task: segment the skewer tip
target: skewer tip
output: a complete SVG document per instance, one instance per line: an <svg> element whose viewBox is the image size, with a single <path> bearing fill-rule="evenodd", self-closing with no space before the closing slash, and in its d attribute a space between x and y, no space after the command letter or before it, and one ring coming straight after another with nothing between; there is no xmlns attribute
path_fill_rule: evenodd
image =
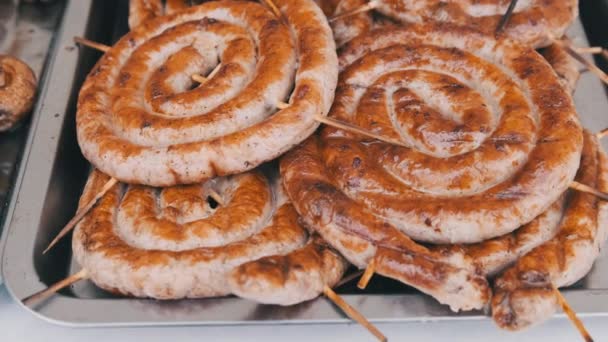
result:
<svg viewBox="0 0 608 342"><path fill-rule="evenodd" d="M587 342L593 342L593 339L585 327L583 323L578 317L575 312L571 307L563 295L557 287L553 286L553 290L562 309L569 319L577 329L583 338Z"/></svg>
<svg viewBox="0 0 608 342"><path fill-rule="evenodd" d="M600 191L592 187L582 183L575 181L574 181L570 183L570 188L571 188L578 191L588 193L598 197L599 198L604 200L608 200L608 194Z"/></svg>
<svg viewBox="0 0 608 342"><path fill-rule="evenodd" d="M607 136L608 136L608 128L606 128L600 131L601 132L596 133L596 137L599 139L601 139Z"/></svg>
<svg viewBox="0 0 608 342"><path fill-rule="evenodd" d="M364 327L377 338L380 342L386 342L387 338L370 322L360 313L346 302L343 298L334 292L329 286L325 285L323 291L323 293L349 317Z"/></svg>
<svg viewBox="0 0 608 342"><path fill-rule="evenodd" d="M75 273L43 290L25 298L22 300L23 304L27 306L31 306L48 298L52 295L58 291L79 281L88 278L88 274L86 269L81 269L79 272Z"/></svg>
<svg viewBox="0 0 608 342"><path fill-rule="evenodd" d="M357 285L358 288L362 290L366 288L373 275L375 271L375 266L373 258L369 263L364 272Z"/></svg>
<svg viewBox="0 0 608 342"><path fill-rule="evenodd" d="M74 36L73 39L75 43L95 49L101 51L105 53L106 52L110 49L110 46L92 41L82 37L76 36Z"/></svg>
<svg viewBox="0 0 608 342"><path fill-rule="evenodd" d="M206 82L207 80L207 78L198 74L193 74L191 77L193 81L194 81L201 84Z"/></svg>
<svg viewBox="0 0 608 342"><path fill-rule="evenodd" d="M287 108L291 105L289 103L283 102L278 102L276 105L276 107L280 110L282 110Z"/></svg>
<svg viewBox="0 0 608 342"><path fill-rule="evenodd" d="M46 254L51 248L57 244L59 240L72 230L80 221L95 205L112 187L118 183L118 180L115 178L111 178L95 196L95 197L79 210L77 212L73 218L67 223L41 254Z"/></svg>

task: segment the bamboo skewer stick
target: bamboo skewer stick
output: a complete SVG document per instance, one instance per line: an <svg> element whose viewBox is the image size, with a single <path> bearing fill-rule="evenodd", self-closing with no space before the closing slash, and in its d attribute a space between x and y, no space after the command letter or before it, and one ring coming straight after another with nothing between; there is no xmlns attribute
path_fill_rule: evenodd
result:
<svg viewBox="0 0 608 342"><path fill-rule="evenodd" d="M574 310L570 306L559 290L554 285L553 289L560 305L562 309L569 319L577 329L583 338L587 342L593 342L593 339L585 327L583 323L577 316Z"/></svg>
<svg viewBox="0 0 608 342"><path fill-rule="evenodd" d="M505 13L501 18L495 30L495 34L497 35L501 33L507 25L512 15L517 3L517 0L511 0L506 12Z"/></svg>
<svg viewBox="0 0 608 342"><path fill-rule="evenodd" d="M95 196L95 197L79 210L78 210L76 214L64 227L43 252L44 255L47 252L64 236L78 224L78 223L94 206L113 186L117 184L118 180L115 178L111 178Z"/></svg>
<svg viewBox="0 0 608 342"><path fill-rule="evenodd" d="M574 47L573 50L580 54L602 54L603 50L603 48L601 47Z"/></svg>
<svg viewBox="0 0 608 342"><path fill-rule="evenodd" d="M349 123L326 117L320 115L316 115L315 120L324 124L337 128L341 129L372 138L388 143L399 146L409 147L400 141L367 131L357 126L353 125Z"/></svg>
<svg viewBox="0 0 608 342"><path fill-rule="evenodd" d="M350 11L336 15L329 19L329 23L348 17L361 13L373 10L378 6L377 2L373 0L371 0L366 4Z"/></svg>
<svg viewBox="0 0 608 342"><path fill-rule="evenodd" d="M221 63L217 65L206 77L207 80L212 78L218 73L221 68L222 64Z"/></svg>
<svg viewBox="0 0 608 342"><path fill-rule="evenodd" d="M198 74L194 74L191 76L192 80L201 84L203 84L213 77L218 73L221 68L222 64L220 62L207 76L203 76Z"/></svg>
<svg viewBox="0 0 608 342"><path fill-rule="evenodd" d="M194 81L201 84L205 83L208 79L207 77L197 74L193 74L191 77L193 81Z"/></svg>
<svg viewBox="0 0 608 342"><path fill-rule="evenodd" d="M48 298L54 294L58 291L79 281L88 278L88 274L86 269L81 269L80 271L62 280L43 290L25 298L21 301L27 306L31 306Z"/></svg>
<svg viewBox="0 0 608 342"><path fill-rule="evenodd" d="M282 16L280 11L276 5L277 4L274 4L273 0L263 0L263 1L271 10L277 18L280 18Z"/></svg>
<svg viewBox="0 0 608 342"><path fill-rule="evenodd" d="M366 288L375 271L375 268L374 259L372 258L365 270L357 285L358 288L362 290Z"/></svg>
<svg viewBox="0 0 608 342"><path fill-rule="evenodd" d="M574 181L570 184L570 188L574 189L575 190L587 193L594 195L604 200L608 200L608 194L600 191L594 188L584 184Z"/></svg>
<svg viewBox="0 0 608 342"><path fill-rule="evenodd" d="M606 128L600 131L601 132L596 133L596 137L599 139L601 139L607 136L608 136L608 128Z"/></svg>
<svg viewBox="0 0 608 342"><path fill-rule="evenodd" d="M605 83L608 84L608 75L605 73L592 62L589 61L584 57L575 51L576 48L572 46L569 42L562 40L557 39L553 39L553 42L562 47L567 53L593 73Z"/></svg>
<svg viewBox="0 0 608 342"><path fill-rule="evenodd" d="M334 292L329 286L325 285L323 290L324 294L348 316L364 327L378 339L379 341L386 342L387 338L371 323L362 315L355 309L351 306L341 297Z"/></svg>
<svg viewBox="0 0 608 342"><path fill-rule="evenodd" d="M223 199L220 194L215 191L214 189L210 189L209 192L209 197L210 197L217 202L219 206L225 206L225 203Z"/></svg>
<svg viewBox="0 0 608 342"><path fill-rule="evenodd" d="M95 42L82 37L75 36L73 39L75 42L81 45L95 49L104 52L104 53L108 51L111 47L110 46Z"/></svg>
<svg viewBox="0 0 608 342"><path fill-rule="evenodd" d="M354 272L349 275L345 277L339 282L334 286L334 288L338 288L346 284L359 277L363 274L363 271L359 271L361 270Z"/></svg>
<svg viewBox="0 0 608 342"><path fill-rule="evenodd" d="M608 60L608 49L598 46L594 46L596 47L573 47L574 51L580 54L586 54L601 55L607 62Z"/></svg>
<svg viewBox="0 0 608 342"><path fill-rule="evenodd" d="M276 107L280 110L282 110L287 108L291 105L289 103L283 102L278 102L276 105Z"/></svg>

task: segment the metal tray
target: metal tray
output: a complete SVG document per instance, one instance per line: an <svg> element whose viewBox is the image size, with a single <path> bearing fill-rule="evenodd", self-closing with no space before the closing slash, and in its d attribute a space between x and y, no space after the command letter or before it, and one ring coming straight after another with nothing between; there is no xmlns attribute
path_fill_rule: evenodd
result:
<svg viewBox="0 0 608 342"><path fill-rule="evenodd" d="M74 122L75 104L81 83L99 54L89 49L77 49L71 39L76 35L82 35L99 42L110 43L126 29L126 0L72 0L68 4L47 79L41 94L41 101L33 127L35 134L26 149L25 166L18 179L9 210L8 230L5 254L2 264L6 285L11 295L17 300L40 290L72 273L75 267L70 251L70 239L66 238L49 253L42 256L43 249L73 214L89 168L76 143ZM169 325L292 324L347 322L347 318L326 299L322 298L290 307L262 305L234 297L195 300L163 301L144 299L120 298L99 290L89 282L83 281L67 289L31 310L37 316L59 324L82 326ZM383 322L489 319L483 312L456 314L434 300L402 284L377 277L363 293L351 285L343 287L338 292L372 322ZM587 277L574 286L564 291L567 298L577 312L583 316L596 315L608 315L608 255L603 255ZM608 126L608 100L601 83L592 74L583 74L577 91L576 100L584 126L596 131ZM570 32L580 46L586 41L581 25L577 23Z"/></svg>
<svg viewBox="0 0 608 342"><path fill-rule="evenodd" d="M0 0L0 54L6 54L18 57L27 63L32 69L42 84L46 74L44 68L50 46L56 30L63 8L63 3L59 2L51 4L42 5L22 4L20 7L17 0ZM22 157L22 152L27 142L32 120L26 120L14 130L0 134L0 236L3 230L2 226L5 221L5 214ZM0 242L0 256L2 251Z"/></svg>

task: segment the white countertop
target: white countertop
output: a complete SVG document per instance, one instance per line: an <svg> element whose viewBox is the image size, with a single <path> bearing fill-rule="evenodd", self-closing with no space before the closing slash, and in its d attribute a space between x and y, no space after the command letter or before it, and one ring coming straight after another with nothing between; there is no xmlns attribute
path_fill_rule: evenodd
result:
<svg viewBox="0 0 608 342"><path fill-rule="evenodd" d="M374 340L364 329L356 324L325 325L275 326L207 327L194 327L190 326L157 328L74 328L55 325L35 316L13 301L4 286L0 285L0 341L7 342L18 341L22 342L37 341L59 341L63 342L78 341L96 342L101 341L135 341L139 340L147 342L188 341L258 341L269 342L278 341L285 342L308 341L312 342L329 341L335 342L344 341L353 342ZM423 342L438 341L497 342L501 341L534 342L569 342L582 340L575 329L566 319L554 319L540 326L524 332L514 333L499 330L490 320L482 321L472 321L424 323L378 324L379 329L392 341L408 341ZM608 318L591 318L583 320L596 342L608 341Z"/></svg>

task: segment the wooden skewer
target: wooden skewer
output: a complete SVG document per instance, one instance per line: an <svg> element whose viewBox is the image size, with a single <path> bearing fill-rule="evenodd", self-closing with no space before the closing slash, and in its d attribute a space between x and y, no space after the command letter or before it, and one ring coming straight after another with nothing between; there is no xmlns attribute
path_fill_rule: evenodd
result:
<svg viewBox="0 0 608 342"><path fill-rule="evenodd" d="M501 18L496 28L495 33L497 35L501 33L507 25L512 15L517 3L517 0L511 0L511 1L505 13Z"/></svg>
<svg viewBox="0 0 608 342"><path fill-rule="evenodd" d="M218 203L219 206L225 206L225 203L223 199L220 194L215 191L214 189L210 189L209 192L209 196Z"/></svg>
<svg viewBox="0 0 608 342"><path fill-rule="evenodd" d="M36 293L23 299L22 301L26 306L30 306L35 304L48 298L55 293L60 290L81 280L89 278L86 269L83 269L78 272L54 284L46 289Z"/></svg>
<svg viewBox="0 0 608 342"><path fill-rule="evenodd" d="M85 46L101 51L105 53L106 52L110 49L110 46L92 41L84 38L82 37L75 36L73 39L75 42L81 45Z"/></svg>
<svg viewBox="0 0 608 342"><path fill-rule="evenodd" d="M594 195L604 200L608 200L608 194L600 191L594 188L584 184L574 181L570 184L570 188L575 189L575 190L587 193Z"/></svg>
<svg viewBox="0 0 608 342"><path fill-rule="evenodd" d="M99 200L101 198L115 185L117 184L118 180L114 178L111 178L96 195L96 196L77 212L76 214L66 225L59 233L51 242L48 246L43 252L44 255L47 252L64 236L88 213Z"/></svg>
<svg viewBox="0 0 608 342"><path fill-rule="evenodd" d="M360 277L363 273L363 271L359 271L361 270L354 272L349 275L345 277L339 282L335 285L335 288L338 288L350 282L355 279Z"/></svg>
<svg viewBox="0 0 608 342"><path fill-rule="evenodd" d="M279 18L281 17L281 13L277 6L274 4L273 0L263 0L263 1L272 11L277 18Z"/></svg>
<svg viewBox="0 0 608 342"><path fill-rule="evenodd" d="M278 102L276 105L277 108L281 110L282 110L289 107L291 105L288 103L282 102Z"/></svg>
<svg viewBox="0 0 608 342"><path fill-rule="evenodd" d="M554 43L558 44L560 46L571 56L580 63L584 65L588 70L592 72L605 83L608 84L608 75L605 73L593 63L589 61L581 55L575 51L575 48L568 42L563 40L553 39Z"/></svg>
<svg viewBox="0 0 608 342"><path fill-rule="evenodd" d="M575 47L573 48L577 53L582 54L602 54L603 50L603 48L601 47Z"/></svg>
<svg viewBox="0 0 608 342"><path fill-rule="evenodd" d="M598 46L594 47L573 47L573 50L580 54L588 54L601 55L604 59L608 61L608 49Z"/></svg>
<svg viewBox="0 0 608 342"><path fill-rule="evenodd" d="M222 64L220 62L207 76L203 76L198 74L194 74L191 76L192 80L201 84L205 83L206 82L217 74L221 68Z"/></svg>
<svg viewBox="0 0 608 342"><path fill-rule="evenodd" d="M193 74L191 77L193 81L194 81L201 84L205 83L205 82L209 79L201 75L197 74Z"/></svg>
<svg viewBox="0 0 608 342"><path fill-rule="evenodd" d="M606 136L608 136L608 128L606 128L600 131L601 132L596 133L596 137L599 139L601 139L605 137Z"/></svg>
<svg viewBox="0 0 608 342"><path fill-rule="evenodd" d="M373 258L369 263L364 272L357 285L358 288L362 290L366 288L375 271L375 267L374 260Z"/></svg>
<svg viewBox="0 0 608 342"><path fill-rule="evenodd" d="M348 131L359 134L382 141L388 143L399 146L408 147L408 146L401 142L384 136L367 131L361 128L346 122L341 121L319 115L315 115L315 120L327 125L330 126Z"/></svg>
<svg viewBox="0 0 608 342"><path fill-rule="evenodd" d="M554 286L553 289L555 293L559 303L562 309L569 319L577 329L583 338L587 342L592 342L594 341L582 322L577 316L574 310L570 306L559 290Z"/></svg>
<svg viewBox="0 0 608 342"><path fill-rule="evenodd" d="M218 73L222 66L221 62L220 64L217 65L206 77L207 80L212 78Z"/></svg>
<svg viewBox="0 0 608 342"><path fill-rule="evenodd" d="M373 0L371 0L366 4L350 11L336 15L329 19L330 23L341 19L361 13L373 10L378 6L377 2Z"/></svg>
<svg viewBox="0 0 608 342"><path fill-rule="evenodd" d="M361 314L355 309L351 306L341 297L332 290L329 286L325 285L323 292L326 296L344 312L349 317L357 322L364 327L378 339L379 341L386 342L387 338L372 324Z"/></svg>
<svg viewBox="0 0 608 342"><path fill-rule="evenodd" d="M607 62L608 60L608 50L605 49L600 46L592 46L592 47L585 48L587 47L581 47L573 48L574 50L575 51L581 54L586 54L584 53L595 55L601 55Z"/></svg>

